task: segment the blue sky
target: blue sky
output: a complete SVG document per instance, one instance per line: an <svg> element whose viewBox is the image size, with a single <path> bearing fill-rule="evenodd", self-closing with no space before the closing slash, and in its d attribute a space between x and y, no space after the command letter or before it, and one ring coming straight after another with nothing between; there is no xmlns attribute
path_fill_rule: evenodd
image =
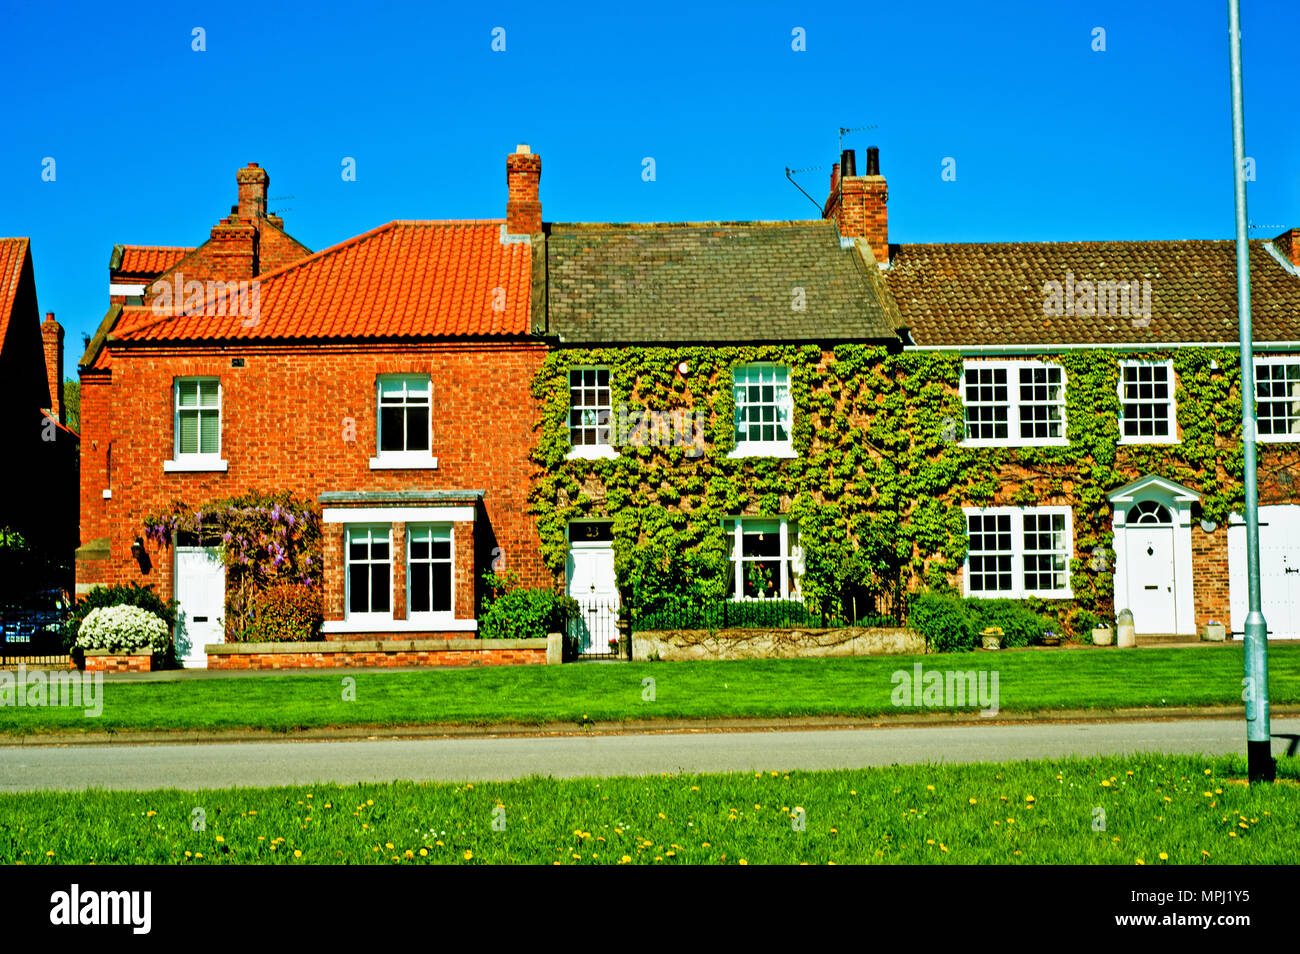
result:
<svg viewBox="0 0 1300 954"><path fill-rule="evenodd" d="M397 218L496 218L505 215L504 156L524 141L543 156L542 214L547 221L745 220L817 217L811 203L785 180L783 169L819 167L796 178L818 199L825 198L839 127L878 126L849 136L845 147L879 146L890 191L890 239L895 242L1231 238L1233 225L1226 1L1220 0L977 3L937 0L863 4L647 4L552 7L548 4L315 3L299 9L260 4L15 5L7 0L0 16L0 52L12 89L0 160L0 235L31 236L41 311L53 310L68 330L65 370L73 377L83 334L92 332L107 307L107 263L113 243L198 245L235 200L234 171L253 160L271 173L271 210L282 209L288 231L315 251ZM1243 0L1248 153L1257 163L1248 204L1260 238L1300 224L1299 5L1289 0ZM356 158L356 182L341 179L342 157ZM206 52L191 50L193 27L206 30ZM41 181L43 158L55 158L56 181ZM806 51L791 50L793 28L806 30ZM505 28L505 52L491 50L493 28ZM944 158L956 159L956 181L941 179ZM643 158L655 158L656 180L642 180ZM1095 27L1105 29L1105 52L1092 50Z"/></svg>

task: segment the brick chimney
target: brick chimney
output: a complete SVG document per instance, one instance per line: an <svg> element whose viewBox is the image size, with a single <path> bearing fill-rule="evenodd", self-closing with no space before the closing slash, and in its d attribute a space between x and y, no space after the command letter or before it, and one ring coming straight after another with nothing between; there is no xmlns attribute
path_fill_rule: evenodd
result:
<svg viewBox="0 0 1300 954"><path fill-rule="evenodd" d="M529 145L519 144L515 152L507 157L507 175L508 195L506 219L508 233L530 235L541 231L542 225L539 191L541 164L540 155L532 154Z"/></svg>
<svg viewBox="0 0 1300 954"><path fill-rule="evenodd" d="M257 216L266 214L269 183L269 174L255 163L249 163L247 167L237 171L238 195L238 216L251 224Z"/></svg>
<svg viewBox="0 0 1300 954"><path fill-rule="evenodd" d="M1273 246L1287 259L1295 266L1300 267L1300 228L1291 228L1272 240Z"/></svg>
<svg viewBox="0 0 1300 954"><path fill-rule="evenodd" d="M885 177L879 172L879 149L873 146L867 149L866 175L856 175L856 158L854 150L845 150L833 168L830 193L823 211L823 218L834 218L841 236L866 239L878 264L888 263L887 187Z"/></svg>
<svg viewBox="0 0 1300 954"><path fill-rule="evenodd" d="M238 212L238 207L232 207L232 214L211 229L210 246L215 275L226 281L251 279L257 275L258 249L258 232L251 220L243 218Z"/></svg>
<svg viewBox="0 0 1300 954"><path fill-rule="evenodd" d="M65 424L64 380L62 371L64 330L55 320L54 312L47 312L45 320L41 325L46 376L49 387L51 404L50 409L52 418L61 424Z"/></svg>

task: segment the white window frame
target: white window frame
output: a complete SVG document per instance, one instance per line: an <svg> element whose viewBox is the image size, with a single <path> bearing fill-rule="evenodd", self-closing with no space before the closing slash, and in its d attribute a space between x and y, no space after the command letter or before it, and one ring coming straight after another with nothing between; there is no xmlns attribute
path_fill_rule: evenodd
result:
<svg viewBox="0 0 1300 954"><path fill-rule="evenodd" d="M1063 367L1057 363L1038 360L964 360L960 387L963 409L970 408L966 387L966 371L973 370L1005 369L1007 378L1007 400L1004 405L999 402L980 402L978 406L1002 406L1007 409L1007 438L974 438L967 436L967 423L964 416L962 421L963 435L962 446L977 447L1013 447L1068 446L1066 406L1065 396L1068 385L1068 377ZM1060 400L1055 402L1022 402L1019 397L1020 371L1024 370L1051 369L1060 373ZM1020 436L1022 406L1059 406L1061 433L1060 437L1027 438Z"/></svg>
<svg viewBox="0 0 1300 954"><path fill-rule="evenodd" d="M204 375L174 377L172 391L173 419L173 459L163 461L164 472L211 472L228 470L228 462L222 458L222 432L224 421L223 409L224 391L220 376ZM213 410L212 406L198 404L185 410L200 411L200 419L198 440L200 451L195 453L181 453L180 445L181 435L181 411L180 394L182 384L195 383L216 383L217 449L213 452L202 452L202 411Z"/></svg>
<svg viewBox="0 0 1300 954"><path fill-rule="evenodd" d="M1067 506L1043 506L1039 507L963 507L965 530L969 540L969 517L974 516L988 517L1009 516L1011 531L1011 590L973 592L971 587L970 551L963 564L963 591L967 597L982 598L1014 598L1037 597L1047 599L1073 599L1071 561L1074 555L1073 521L1072 508ZM1062 589L1031 589L1025 587L1025 544L1024 517L1029 515L1046 516L1064 515L1064 543L1066 586ZM984 550L980 554L989 554L1002 552Z"/></svg>
<svg viewBox="0 0 1300 954"><path fill-rule="evenodd" d="M790 366L772 362L752 362L732 367L733 417L733 436L736 448L727 456L731 458L756 457L794 458L798 456L793 446L794 421L792 387L793 370ZM740 408L750 405L735 398L736 392L749 385L747 378L742 385L740 378L752 371L765 369L780 370L785 374L785 396L775 402L777 416L784 411L788 436L786 440L758 441L738 438L736 434ZM778 387L774 374L773 387Z"/></svg>
<svg viewBox="0 0 1300 954"><path fill-rule="evenodd" d="M455 532L452 523L434 523L407 524L405 544L406 616L410 622L434 626L440 626L454 619L456 604L456 565ZM449 558L445 560L428 559L419 561L419 566L434 563L447 564L450 569L450 605L446 611L428 611L414 612L412 605L412 568L416 563L412 556L412 540L416 531L431 531L430 543L434 540L433 534L446 533L446 541L449 546Z"/></svg>
<svg viewBox="0 0 1300 954"><path fill-rule="evenodd" d="M1258 421L1258 408L1261 401L1259 397L1259 372L1262 367L1296 367L1300 372L1300 354L1255 356L1256 384L1256 413ZM1296 421L1300 421L1300 414L1296 414L1291 424L1293 431L1285 434L1265 434L1257 428L1259 442L1268 443L1281 443L1300 442L1300 430L1296 430ZM1266 400L1262 403L1285 403L1286 398ZM1297 396L1293 405L1300 411L1300 396Z"/></svg>
<svg viewBox="0 0 1300 954"><path fill-rule="evenodd" d="M1176 399L1176 387L1177 383L1172 359L1150 360L1124 359L1119 362L1119 377L1117 388L1120 408L1118 420L1120 444L1179 444ZM1125 419L1124 372L1126 368L1140 368L1142 367L1162 367L1166 369L1168 386L1168 399L1164 402L1153 401L1149 402L1139 401L1133 403L1166 404L1170 433L1165 436L1126 436L1124 432Z"/></svg>
<svg viewBox="0 0 1300 954"><path fill-rule="evenodd" d="M724 530L727 522L734 522L728 559L728 600L734 602L768 602L776 600L802 600L799 582L803 572L803 551L798 542L798 528L791 528L788 518L729 517L723 521ZM753 533L758 525L769 525L779 534L780 554L777 558L781 572L773 576L773 583L778 587L773 596L763 600L744 594L745 564L757 560L743 558L742 547L744 529L747 524Z"/></svg>
<svg viewBox="0 0 1300 954"><path fill-rule="evenodd" d="M566 418L566 427L571 449L567 455L567 459L615 459L619 454L613 443L614 417L612 407L612 390L611 369L607 366L586 365L569 368L567 386L569 391L568 412L569 417L574 410L595 410L597 414L597 444L573 444L574 425ZM573 387L572 376L575 372L585 373L589 371L604 372L608 377L605 389L610 392L610 404L606 406L600 405L574 407L572 400ZM605 421L601 424L599 416L602 409L605 413ZM602 443L599 438L603 429L605 439ZM593 425L580 424L580 428L590 427ZM594 387L597 391L600 387L598 382ZM586 389L585 383L579 388Z"/></svg>
<svg viewBox="0 0 1300 954"><path fill-rule="evenodd" d="M377 374L375 386L376 405L375 456L369 460L370 469L438 469L438 458L432 454L433 443L432 438L433 417L432 380L430 375L414 373ZM382 449L383 385L396 380L407 381L423 381L428 389L428 450L386 451Z"/></svg>
<svg viewBox="0 0 1300 954"><path fill-rule="evenodd" d="M343 543L344 605L344 620L349 623L362 624L388 623L394 620L394 593L395 581L392 524L355 523L344 525ZM385 534L388 542L388 611L381 611L356 612L351 609L351 570L354 564L350 553L353 532L365 531L370 534L380 533ZM366 560L365 565L372 565L380 561Z"/></svg>

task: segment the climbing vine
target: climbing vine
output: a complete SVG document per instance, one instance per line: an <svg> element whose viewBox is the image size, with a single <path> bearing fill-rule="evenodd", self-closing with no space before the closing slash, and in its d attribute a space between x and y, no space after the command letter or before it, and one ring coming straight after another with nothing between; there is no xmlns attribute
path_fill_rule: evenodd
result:
<svg viewBox="0 0 1300 954"><path fill-rule="evenodd" d="M1149 472L1197 490L1204 519L1225 525L1229 512L1242 506L1242 468L1238 356L1229 349L1180 349L1173 352L1179 444L1120 443L1119 359L1165 359L1168 354L1081 350L1033 356L1064 368L1068 447L1005 448L963 447L962 356L949 352L889 352L883 347L843 344L826 353L816 346L695 347L562 350L550 353L532 386L543 407L530 507L538 522L544 560L558 579L565 570L567 524L582 517L612 520L619 587L631 594L656 563L677 562L704 596L722 595L729 551L721 523L729 516L783 517L798 521L806 563L801 589L810 603L831 599L846 585L886 577L876 592L887 596L890 573L906 591L922 585L941 589L956 584L967 550L963 505L1071 505L1074 514L1071 583L1076 608L1107 614L1113 611L1112 511L1107 494ZM691 410L705 420L703 454L692 457L680 446L624 446L614 459L570 459L568 371L590 366L609 367L614 409ZM750 362L772 362L790 367L795 459L734 458L732 370ZM1260 446L1265 467L1270 447Z"/></svg>

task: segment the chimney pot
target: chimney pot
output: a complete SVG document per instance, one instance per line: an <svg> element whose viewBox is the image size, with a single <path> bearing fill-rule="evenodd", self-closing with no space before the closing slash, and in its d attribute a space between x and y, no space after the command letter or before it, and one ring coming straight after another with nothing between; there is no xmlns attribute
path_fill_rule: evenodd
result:
<svg viewBox="0 0 1300 954"><path fill-rule="evenodd" d="M876 176L880 175L879 158L879 149L875 145L867 148L867 166L866 175L871 176Z"/></svg>
<svg viewBox="0 0 1300 954"><path fill-rule="evenodd" d="M841 155L840 168L842 177L851 177L856 176L856 161L855 150L850 149L842 151Z"/></svg>

